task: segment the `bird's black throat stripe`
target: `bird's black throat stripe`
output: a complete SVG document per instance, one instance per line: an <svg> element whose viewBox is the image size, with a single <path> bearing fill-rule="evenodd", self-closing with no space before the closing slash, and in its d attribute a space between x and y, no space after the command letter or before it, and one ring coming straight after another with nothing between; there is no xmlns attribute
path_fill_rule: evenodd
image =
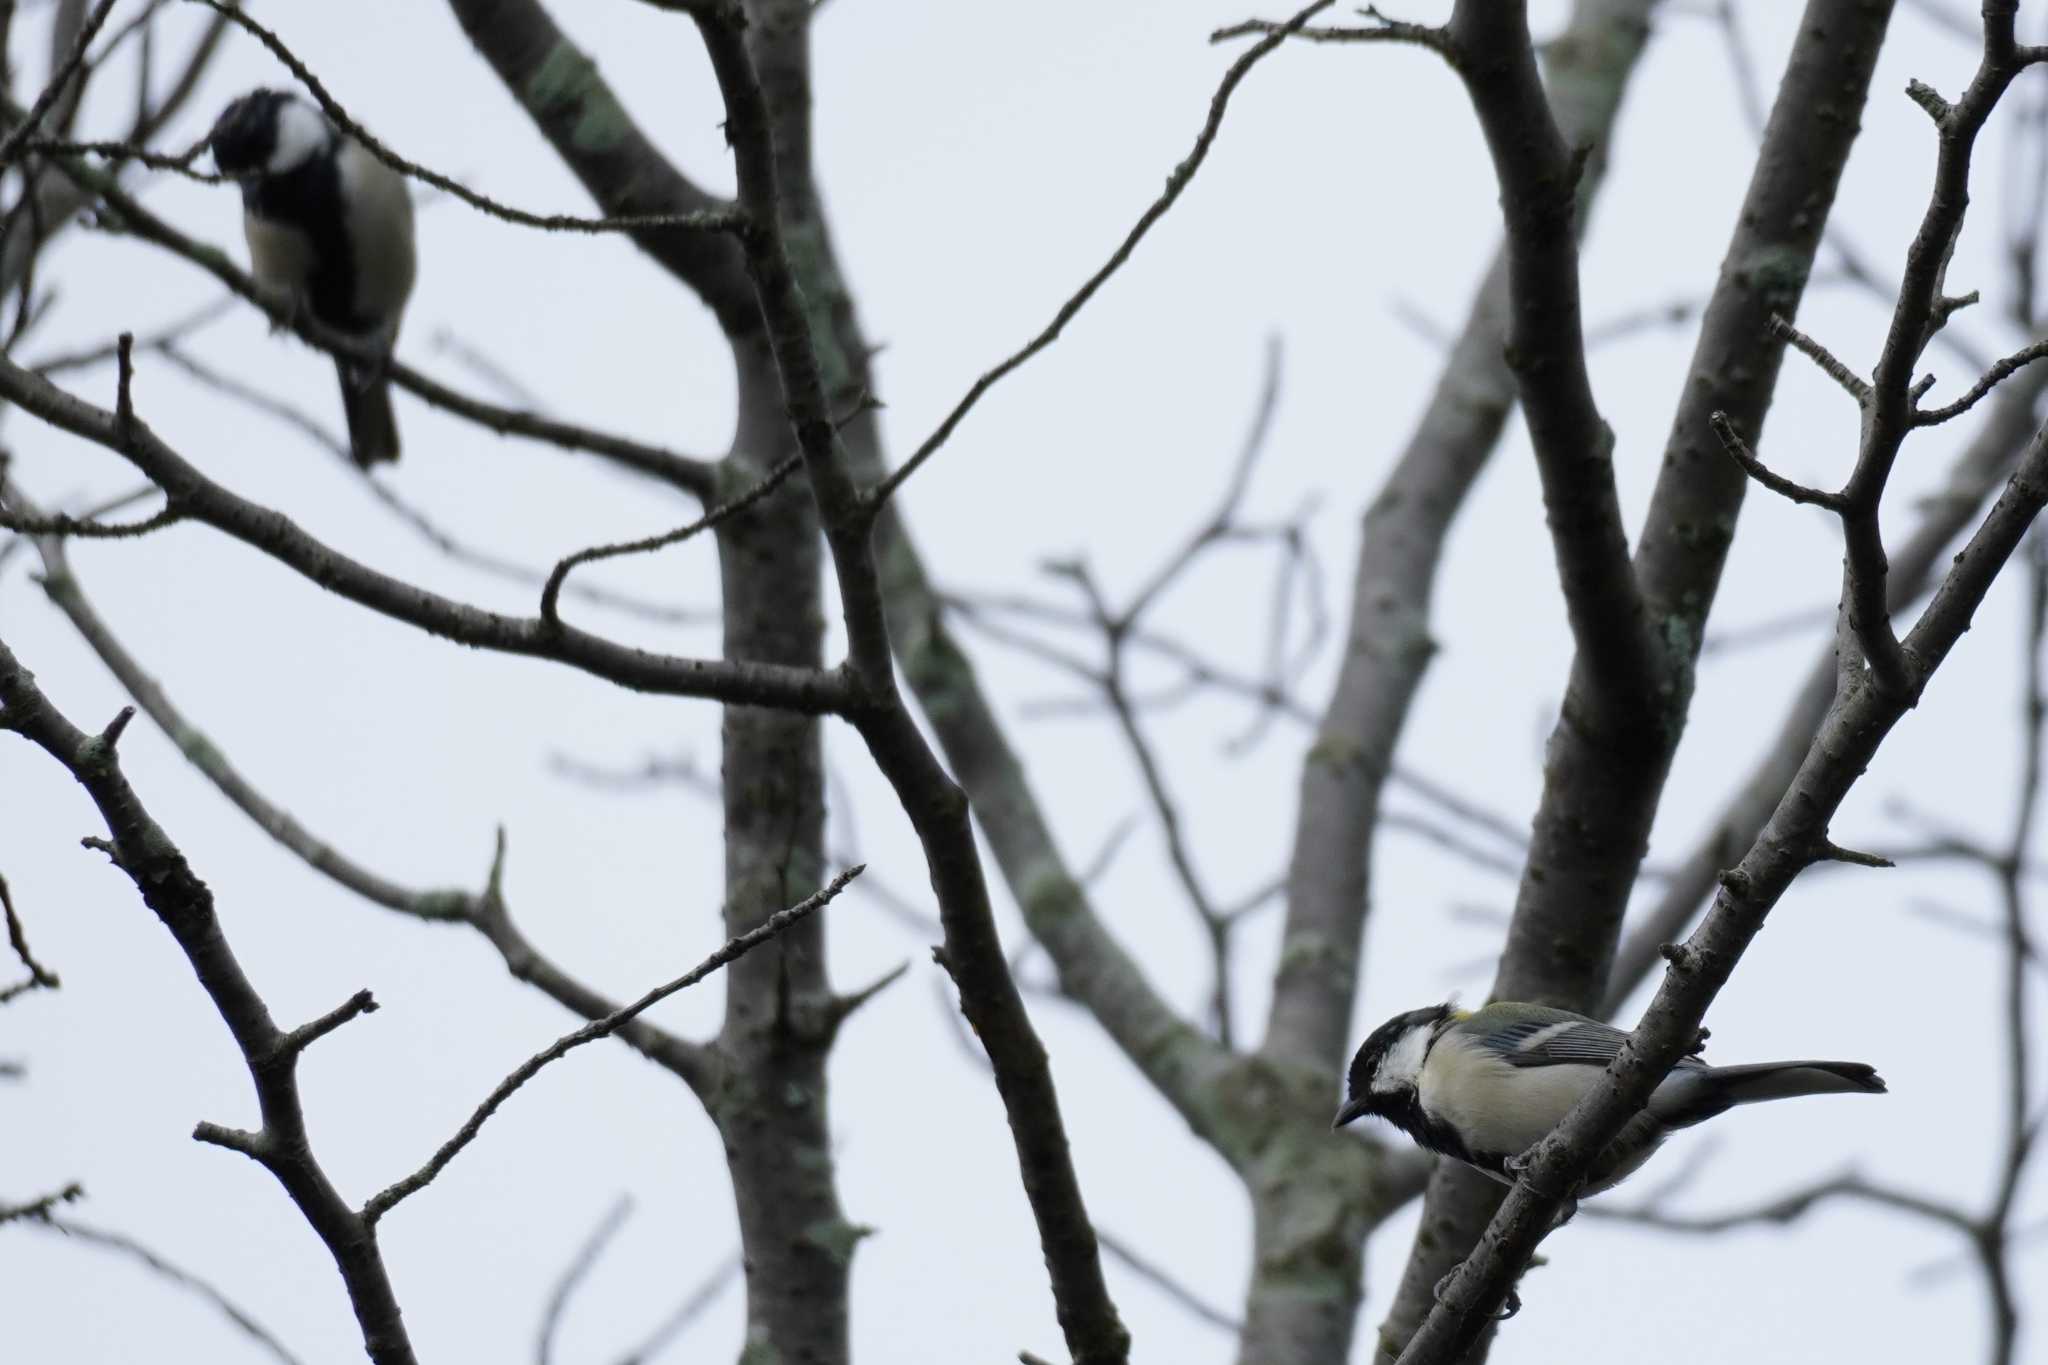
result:
<svg viewBox="0 0 2048 1365"><path fill-rule="evenodd" d="M1381 1113L1425 1149L1461 1162L1506 1180L1505 1154L1474 1151L1465 1144L1455 1127L1431 1116L1423 1109L1415 1092L1410 1089L1387 1099L1380 1108Z"/></svg>
<svg viewBox="0 0 2048 1365"><path fill-rule="evenodd" d="M352 246L348 239L349 214L343 199L338 157L315 155L291 171L244 182L244 209L253 217L290 228L310 239L312 271L306 283L306 303L316 321L352 335L375 331L379 321L356 314L357 283Z"/></svg>

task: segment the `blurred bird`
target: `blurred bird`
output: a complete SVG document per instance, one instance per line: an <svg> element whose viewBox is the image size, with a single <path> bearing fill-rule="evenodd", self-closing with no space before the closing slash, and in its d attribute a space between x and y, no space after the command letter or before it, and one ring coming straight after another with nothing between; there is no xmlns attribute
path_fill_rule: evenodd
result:
<svg viewBox="0 0 2048 1365"><path fill-rule="evenodd" d="M217 119L208 140L217 168L241 186L245 229L254 277L326 326L376 346L388 356L416 275L413 211L405 179L332 125L316 107L286 92L260 88L231 102ZM337 359L352 456L363 468L398 458L400 446L383 366Z"/></svg>
<svg viewBox="0 0 2048 1365"><path fill-rule="evenodd" d="M1391 1121L1425 1149L1456 1159L1498 1180L1513 1184L1515 1160L1550 1133L1605 1072L1629 1034L1570 1011L1527 1003L1496 1002L1472 1013L1443 1004L1402 1013L1381 1026L1360 1047L1349 1068L1346 1103L1337 1111L1333 1128L1370 1114ZM1824 1093L1886 1093L1886 1085L1871 1067L1862 1063L1809 1060L1717 1067L1689 1055L1677 1064L1594 1163L1577 1193L1584 1196L1610 1188L1640 1167L1671 1132L1707 1120L1738 1104Z"/></svg>

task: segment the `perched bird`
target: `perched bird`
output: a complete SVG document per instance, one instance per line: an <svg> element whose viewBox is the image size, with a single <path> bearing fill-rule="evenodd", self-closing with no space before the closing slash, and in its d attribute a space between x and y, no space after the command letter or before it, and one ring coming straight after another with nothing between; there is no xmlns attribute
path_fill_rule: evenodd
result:
<svg viewBox="0 0 2048 1365"><path fill-rule="evenodd" d="M320 323L389 352L415 279L413 209L405 179L331 124L316 107L287 92L259 88L231 102L219 116L207 140L217 168L240 185L253 275ZM387 380L380 366L338 359L343 403L354 460L363 467L399 457L399 443Z"/></svg>
<svg viewBox="0 0 2048 1365"><path fill-rule="evenodd" d="M1346 1102L1335 1115L1334 1128L1369 1114L1389 1120L1428 1150L1459 1160L1496 1179L1512 1184L1515 1160L1551 1132L1608 1067L1628 1035L1621 1030L1569 1011L1527 1003L1497 1002L1471 1013L1445 1004L1405 1012L1377 1028L1359 1049L1349 1068ZM1611 1187L1640 1167L1672 1131L1705 1121L1738 1104L1812 1094L1886 1091L1885 1083L1870 1066L1861 1063L1811 1060L1717 1067L1689 1055L1675 1066L1592 1166L1578 1194L1592 1194Z"/></svg>

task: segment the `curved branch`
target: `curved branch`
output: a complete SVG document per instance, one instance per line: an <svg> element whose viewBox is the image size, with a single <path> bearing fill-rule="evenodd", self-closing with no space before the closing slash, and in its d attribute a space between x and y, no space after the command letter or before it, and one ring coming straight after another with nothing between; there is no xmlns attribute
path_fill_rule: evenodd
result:
<svg viewBox="0 0 2048 1365"><path fill-rule="evenodd" d="M721 699L815 714L848 709L852 695L839 673L753 662L715 662L660 654L621 645L572 627L485 611L429 592L371 569L314 539L284 515L244 499L206 477L141 422L85 403L0 355L0 394L39 418L118 454L154 482L193 520L210 525L272 557L326 589L380 613L463 644L563 662L634 690Z"/></svg>
<svg viewBox="0 0 2048 1365"><path fill-rule="evenodd" d="M201 1123L193 1136L242 1152L269 1169L328 1249L344 1281L369 1357L378 1365L415 1365L416 1359L372 1228L342 1200L313 1153L299 1096L296 1068L306 1034L279 1030L223 935L209 889L194 873L169 835L150 815L120 769L114 748L132 707L96 737L78 730L49 702L14 655L0 643L0 726L21 734L67 768L102 812L112 839L87 841L106 850L173 937L240 1048L260 1105L263 1127L252 1134Z"/></svg>
<svg viewBox="0 0 2048 1365"><path fill-rule="evenodd" d="M1459 0L1446 28L1492 157L1506 232L1508 271L1507 355L1527 417L1560 579L1583 679L1612 714L1652 724L1664 668L1651 648L1613 477L1613 434L1598 411L1587 369L1579 284L1577 189L1590 148L1568 148L1545 96L1521 0Z"/></svg>
<svg viewBox="0 0 2048 1365"><path fill-rule="evenodd" d="M1859 0L1808 0L1690 362L1639 541L1634 568L1650 620L1658 621L1666 675L1655 725L1606 708L1576 661L1546 752L1544 790L1493 996L1587 1010L1599 1000L1689 705L1698 651L1746 491L1745 476L1720 448L1708 420L1717 409L1755 440L1763 430L1785 351L1768 327L1773 314L1796 317L1850 149L1890 16L1890 5ZM1449 1170L1434 1182L1425 1221L1433 1236L1417 1245L1383 1335L1389 1361L1434 1304L1433 1287L1481 1233L1499 1200L1499 1186Z"/></svg>
<svg viewBox="0 0 2048 1365"><path fill-rule="evenodd" d="M1787 711L1776 739L1737 793L1707 826L1708 832L1676 867L1654 906L1640 916L1616 954L1610 982L1597 1013L1611 1018L1650 973L1662 966L1657 948L1680 937L1714 890L1719 872L1733 863L1756 836L1790 782L1826 714L1836 688L1836 652L1831 638L1818 652ZM2023 452L2034 430L2033 411L2048 387L2048 369L2029 369L1997 397L1988 420L1965 447L1938 493L1924 500L1920 522L1895 553L1888 581L1888 611L1900 612L1925 593L1947 546L1976 518Z"/></svg>
<svg viewBox="0 0 2048 1365"><path fill-rule="evenodd" d="M540 597L539 613L542 620L559 628L559 600L569 574L581 565L624 556L654 552L678 544L716 526L771 495L802 464L799 456L786 457L752 486L708 511L705 515L677 529L633 541L587 548L560 559L546 577Z"/></svg>
<svg viewBox="0 0 2048 1365"><path fill-rule="evenodd" d="M72 42L70 50L54 72L25 116L0 139L0 169L11 166L19 154L25 140L33 136L66 91L84 61L87 49L110 13L116 0L102 0L86 16Z"/></svg>
<svg viewBox="0 0 2048 1365"><path fill-rule="evenodd" d="M753 930L733 938L683 975L650 990L629 1004L562 1037L527 1060L500 1081L455 1134L417 1170L368 1199L360 1213L366 1226L373 1228L392 1207L432 1182L475 1137L487 1120L521 1087L548 1065L577 1048L612 1035L650 1007L699 982L773 938L833 900L866 867L857 864L840 873L820 891L767 918Z"/></svg>
<svg viewBox="0 0 2048 1365"><path fill-rule="evenodd" d="M593 454L657 479L708 503L718 483L714 464L622 437L490 403L462 394L386 355L368 343L322 325L304 310L295 310L233 264L225 253L180 231L128 194L112 174L67 157L50 161L85 197L98 199L111 210L104 225L166 249L199 268L315 348L333 355L382 367L394 383L433 405L502 435L515 435Z"/></svg>
<svg viewBox="0 0 2048 1365"><path fill-rule="evenodd" d="M611 1015L618 1006L572 976L532 945L512 920L502 888L503 832L485 888L480 892L449 888L413 889L391 882L323 841L255 787L232 764L217 743L179 711L156 680L130 655L93 607L70 568L62 542L36 541L44 563L43 590L122 686L195 769L264 832L315 871L374 904L425 922L466 922L494 946L512 975L586 1020ZM706 1050L643 1020L619 1030L621 1040L686 1083L700 1096L711 1093L718 1067Z"/></svg>
<svg viewBox="0 0 2048 1365"><path fill-rule="evenodd" d="M1644 1102L1671 1067L1695 1047L1704 1015L1777 901L1826 844L1828 823L1911 703L1910 698L1866 682L1838 698L1792 785L1739 865L1724 876L1712 912L1682 948L1675 950L1663 984L1619 1057L1551 1135L1525 1153L1525 1168L1471 1257L1450 1282L1442 1300L1402 1353L1401 1365L1435 1365L1457 1359L1495 1313L1586 1168ZM2048 499L2048 425L2037 433L2011 480L1903 643L1927 675L1935 671L1969 626L1974 613Z"/></svg>
<svg viewBox="0 0 2048 1365"><path fill-rule="evenodd" d="M560 1322L570 1299L592 1269L603 1250L624 1224L633 1209L631 1196L622 1193L600 1220L564 1270L549 1297L536 1338L535 1365L553 1365L555 1340Z"/></svg>
<svg viewBox="0 0 2048 1365"><path fill-rule="evenodd" d="M1758 1225L1784 1225L1800 1219L1819 1204L1840 1199L1870 1203L1913 1215L1974 1237L1976 1227L1965 1213L1931 1199L1874 1183L1850 1171L1749 1207L1709 1215L1676 1215L1653 1205L1613 1209L1590 1204L1584 1211L1595 1218L1636 1224L1661 1230L1699 1235L1712 1234Z"/></svg>
<svg viewBox="0 0 2048 1365"><path fill-rule="evenodd" d="M1916 410L1910 418L1914 426L1925 426L1941 424L1965 413L2013 374L2041 359L2048 356L2048 341L2038 341L2013 354L2002 358L1992 364L1969 391L1953 402L1938 408Z"/></svg>
<svg viewBox="0 0 2048 1365"><path fill-rule="evenodd" d="M0 914L4 914L5 932L10 947L28 974L24 980L0 990L0 1004L34 989L58 989L61 985L61 979L36 958L27 942L25 929L14 905L9 886L4 876L0 876ZM0 1219L23 1216L32 1209L17 1208ZM64 1195L52 1197L70 1199L80 1192L74 1185Z"/></svg>
<svg viewBox="0 0 2048 1365"><path fill-rule="evenodd" d="M140 1262L157 1276L210 1302L230 1323L284 1365L301 1365L300 1358L213 1284L171 1262L135 1239L69 1219L45 1214L33 1220L28 1226L47 1229L79 1243L118 1252Z"/></svg>
<svg viewBox="0 0 2048 1365"><path fill-rule="evenodd" d="M868 494L875 503L884 502L940 449L964 418L990 388L1054 342L1105 282L1128 261L1146 234L1170 210L1198 172L1219 133L1231 96L1252 68L1335 0L1314 0L1291 19L1278 26L1230 65L1211 100L1208 114L1187 156L1168 175L1163 193L1149 205L1106 261L1057 309L1052 320L1026 344L980 376L912 455Z"/></svg>
<svg viewBox="0 0 2048 1365"><path fill-rule="evenodd" d="M859 702L847 712L911 822L923 848L946 934L941 960L959 988L961 1006L989 1057L1010 1124L1025 1193L1033 1210L1063 1330L1077 1365L1119 1365L1128 1358L1129 1339L1102 1277L1099 1252L1075 1170L1046 1053L1020 997L999 938L964 795L937 761L897 691L882 585L870 543L874 512L839 457L838 429L825 395L816 337L783 233L775 143L760 79L745 37L745 10L723 2L693 14L724 98L741 204L752 222L742 239L788 421L801 452L834 567L848 642L846 674Z"/></svg>
<svg viewBox="0 0 2048 1365"><path fill-rule="evenodd" d="M1818 506L1839 513L1847 507L1841 494L1808 487L1778 474L1766 467L1735 429L1726 413L1718 410L1709 416L1710 425L1726 452L1748 476L1767 489L1797 504Z"/></svg>
<svg viewBox="0 0 2048 1365"><path fill-rule="evenodd" d="M1218 42L1256 34L1291 37L1301 41L1330 44L1399 43L1423 47L1436 53L1454 66L1460 58L1458 50L1441 27L1389 19L1369 5L1360 12L1375 23L1372 27L1303 27L1263 20L1248 20L1216 30L1211 35L1211 42Z"/></svg>
<svg viewBox="0 0 2048 1365"><path fill-rule="evenodd" d="M593 61L555 24L539 0L447 0L465 34L564 163L611 218L698 213L726 206L726 201L691 182L655 147L602 77ZM762 326L760 310L747 279L737 243L730 236L645 229L629 234L638 248L705 301L729 339L758 338Z"/></svg>
<svg viewBox="0 0 2048 1365"><path fill-rule="evenodd" d="M187 0L206 7L250 33L292 72L333 123L391 169L450 195L490 216L513 224L546 230L585 233L639 233L657 230L671 232L728 233L737 230L743 220L729 208L707 208L678 213L632 214L594 219L564 214L539 215L499 202L391 150L354 119L309 68L276 35L237 6L221 0Z"/></svg>
<svg viewBox="0 0 2048 1365"><path fill-rule="evenodd" d="M1873 376L1874 401L1862 431L1855 468L1843 489L1845 545L1844 598L1846 619L1879 687L1915 700L1925 678L1904 651L1887 613L1887 562L1879 519L1880 504L1903 441L1915 426L1913 370L1932 335L1962 301L1944 293L1947 266L1963 224L1976 137L2013 79L2040 55L2015 43L2016 0L1984 0L1982 58L1969 87L1954 106L1915 81L1908 92L1935 120L1938 137L1937 163L1929 202L1913 241L1885 343Z"/></svg>

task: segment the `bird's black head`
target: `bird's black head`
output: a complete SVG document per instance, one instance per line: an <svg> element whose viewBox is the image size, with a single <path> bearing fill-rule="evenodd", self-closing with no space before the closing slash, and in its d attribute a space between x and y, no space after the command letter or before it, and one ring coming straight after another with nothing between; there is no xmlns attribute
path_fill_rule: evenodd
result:
<svg viewBox="0 0 2048 1365"><path fill-rule="evenodd" d="M239 180L259 176L270 170L279 147L283 111L297 102L293 96L283 91L259 88L234 100L223 109L209 135L208 144L220 173Z"/></svg>
<svg viewBox="0 0 2048 1365"><path fill-rule="evenodd" d="M1352 1060L1347 1077L1347 1099L1332 1123L1339 1128L1366 1114L1388 1115L1391 1108L1413 1098L1415 1080L1430 1036L1452 1013L1448 1003L1408 1011L1383 1023L1363 1043Z"/></svg>

